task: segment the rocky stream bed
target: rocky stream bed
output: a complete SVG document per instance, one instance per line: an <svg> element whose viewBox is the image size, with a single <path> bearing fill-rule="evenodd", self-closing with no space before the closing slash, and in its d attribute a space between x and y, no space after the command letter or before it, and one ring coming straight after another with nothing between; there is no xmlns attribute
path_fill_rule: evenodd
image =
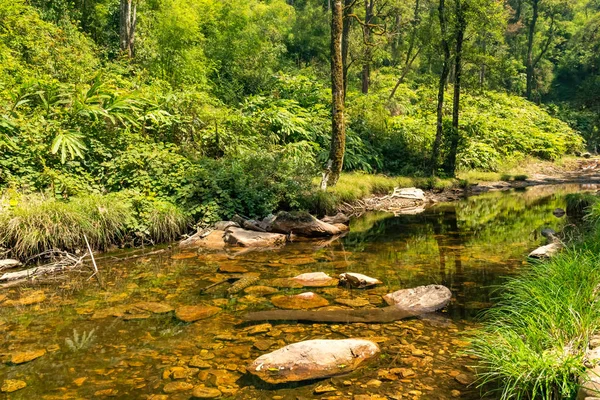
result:
<svg viewBox="0 0 600 400"><path fill-rule="evenodd" d="M569 220L555 217L551 211L564 205L564 194L582 189L578 185L531 188L520 192L490 193L452 203L440 203L412 216L370 212L352 221L347 236L334 240L293 241L281 247L266 249L235 248L224 250L161 248L129 250L96 256L106 288L102 289L86 275L57 276L54 280L5 289L0 294L0 390L7 399L139 398L154 399L226 398L237 399L479 399L484 397L473 384L475 360L465 353L471 332L477 328L475 317L493 303L492 288L525 265L525 254L546 241L538 234L544 227L559 231ZM334 377L280 383L248 372L262 356L292 344L317 339L366 339L379 349L357 365L339 361ZM300 322L278 318L247 318L261 313L328 312L337 315L372 315L387 306L384 296L397 290L432 284L443 285L451 290L452 299L444 310L412 318L382 322ZM378 279L382 283L361 289L338 285L338 276L345 272L359 273ZM316 286L291 278L320 271L332 280ZM240 275L249 279L232 291Z"/></svg>

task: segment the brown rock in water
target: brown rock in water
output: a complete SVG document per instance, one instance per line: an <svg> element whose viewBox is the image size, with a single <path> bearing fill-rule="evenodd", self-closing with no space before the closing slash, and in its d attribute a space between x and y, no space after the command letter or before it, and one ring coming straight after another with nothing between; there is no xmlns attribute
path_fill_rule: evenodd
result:
<svg viewBox="0 0 600 400"><path fill-rule="evenodd" d="M201 305L197 306L184 306L177 308L175 312L178 319L185 322L193 322L204 319L208 318L218 313L221 309L217 307L211 306L206 306Z"/></svg>
<svg viewBox="0 0 600 400"><path fill-rule="evenodd" d="M42 302L46 300L46 294L42 291L34 291L27 294L16 300L6 300L3 305L10 306L21 306L37 304Z"/></svg>
<svg viewBox="0 0 600 400"><path fill-rule="evenodd" d="M27 386L26 382L19 380L6 379L0 388L0 392L1 391L5 393L11 393L24 388Z"/></svg>
<svg viewBox="0 0 600 400"><path fill-rule="evenodd" d="M347 373L354 370L377 355L380 351L378 346L370 341L359 339L344 339L342 340L312 340L295 343L259 357L248 366L248 372L257 376L267 382L274 384L324 378Z"/></svg>
<svg viewBox="0 0 600 400"><path fill-rule="evenodd" d="M251 231L240 228L231 227L225 232L225 236L224 238L226 243L231 245L245 247L271 247L280 245L285 243L287 239L285 235L277 233L261 232Z"/></svg>
<svg viewBox="0 0 600 400"><path fill-rule="evenodd" d="M142 310L150 312L156 314L161 314L170 312L174 310L174 308L167 304L160 303L156 302L141 302L133 304L133 307Z"/></svg>
<svg viewBox="0 0 600 400"><path fill-rule="evenodd" d="M199 386L195 387L192 393L192 398L207 399L217 398L223 395L222 394L218 389L205 387L206 386Z"/></svg>
<svg viewBox="0 0 600 400"><path fill-rule="evenodd" d="M286 309L306 309L322 307L328 305L329 303L326 299L314 293L310 292L300 294L288 296L280 295L282 296L275 296L271 298L271 301L276 307Z"/></svg>
<svg viewBox="0 0 600 400"><path fill-rule="evenodd" d="M266 351L267 350L275 344L275 342L271 340L258 340L252 345L257 349L262 351Z"/></svg>
<svg viewBox="0 0 600 400"><path fill-rule="evenodd" d="M202 369L207 369L211 368L211 364L206 361L201 357L197 355L194 355L188 364L189 367L192 367Z"/></svg>
<svg viewBox="0 0 600 400"><path fill-rule="evenodd" d="M399 290L395 292L388 294L383 297L387 304L392 305L400 309L410 311L416 313L423 313L432 312L444 307L449 303L452 297L451 291L443 285L428 285L426 286L420 286L415 288Z"/></svg>
<svg viewBox="0 0 600 400"><path fill-rule="evenodd" d="M218 272L225 273L244 273L248 272L248 270L242 266L230 263L226 263L228 264L221 264L218 269Z"/></svg>
<svg viewBox="0 0 600 400"><path fill-rule="evenodd" d="M335 286L338 284L338 280L330 276L323 272L313 272L311 273L306 273L302 274L290 279L306 287L318 287Z"/></svg>
<svg viewBox="0 0 600 400"><path fill-rule="evenodd" d="M288 234L292 233L299 236L312 237L334 236L340 234L341 232L339 228L331 224L319 220L307 213L296 213L280 212L272 223L271 230L274 232Z"/></svg>
<svg viewBox="0 0 600 400"><path fill-rule="evenodd" d="M383 283L379 280L362 274L350 272L346 272L339 275L339 284L343 286L348 286L356 288L365 288L374 286Z"/></svg>
<svg viewBox="0 0 600 400"><path fill-rule="evenodd" d="M244 289L244 292L248 294L261 295L272 294L278 292L279 290L275 288L267 286L251 286Z"/></svg>
<svg viewBox="0 0 600 400"><path fill-rule="evenodd" d="M215 229L207 234L203 231L199 232L184 240L179 243L179 248L204 248L218 250L224 248L226 244L223 237L226 231L222 230Z"/></svg>
<svg viewBox="0 0 600 400"><path fill-rule="evenodd" d="M35 350L22 352L13 353L10 359L10 363L16 365L23 364L34 360L46 354L46 349Z"/></svg>
<svg viewBox="0 0 600 400"><path fill-rule="evenodd" d="M369 300L368 299L360 298L355 298L351 299L347 298L339 298L334 300L336 303L352 307L362 307L370 304Z"/></svg>
<svg viewBox="0 0 600 400"><path fill-rule="evenodd" d="M188 391L192 389L193 385L189 383L180 381L174 381L176 382L171 382L165 385L163 389L164 393L168 394L177 393Z"/></svg>

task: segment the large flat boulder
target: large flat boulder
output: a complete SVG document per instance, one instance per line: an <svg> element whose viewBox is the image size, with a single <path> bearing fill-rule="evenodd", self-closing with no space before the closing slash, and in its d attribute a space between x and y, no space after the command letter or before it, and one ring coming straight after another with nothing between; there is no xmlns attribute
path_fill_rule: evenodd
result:
<svg viewBox="0 0 600 400"><path fill-rule="evenodd" d="M251 231L235 227L229 227L225 233L224 239L227 244L236 246L247 247L271 247L280 245L286 243L286 236L282 234L278 233L263 232Z"/></svg>
<svg viewBox="0 0 600 400"><path fill-rule="evenodd" d="M371 341L359 339L345 339L341 340L311 340L295 343L259 357L248 366L247 371L267 382L274 384L324 378L347 373L354 370L377 355L380 351L379 347Z"/></svg>
<svg viewBox="0 0 600 400"><path fill-rule="evenodd" d="M307 213L297 213L279 212L271 224L271 231L287 234L292 233L299 236L310 237L321 237L340 235L342 232L339 228L331 224L319 220Z"/></svg>
<svg viewBox="0 0 600 400"><path fill-rule="evenodd" d="M421 286L409 289L402 289L386 295L382 297L390 306L394 306L400 309L412 312L416 314L431 312L435 311L444 307L449 303L452 297L451 291L443 285L428 285L426 286Z"/></svg>

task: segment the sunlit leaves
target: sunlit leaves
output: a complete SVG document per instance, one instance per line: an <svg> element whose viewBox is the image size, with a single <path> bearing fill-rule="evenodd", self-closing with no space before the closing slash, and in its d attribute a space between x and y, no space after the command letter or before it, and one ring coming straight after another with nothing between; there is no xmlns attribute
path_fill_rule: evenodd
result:
<svg viewBox="0 0 600 400"><path fill-rule="evenodd" d="M83 141L83 135L74 131L63 131L56 135L52 143L51 152L54 154L60 152L61 162L65 164L68 154L72 160L76 157L84 158L83 151L87 149Z"/></svg>

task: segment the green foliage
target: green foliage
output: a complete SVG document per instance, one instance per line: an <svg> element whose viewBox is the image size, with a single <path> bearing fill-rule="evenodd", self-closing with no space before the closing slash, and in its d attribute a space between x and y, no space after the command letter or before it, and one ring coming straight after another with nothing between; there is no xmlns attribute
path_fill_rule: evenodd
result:
<svg viewBox="0 0 600 400"><path fill-rule="evenodd" d="M584 371L583 362L589 339L595 333L600 322L600 308L596 300L597 286L600 281L600 263L596 244L585 244L569 250L546 263L536 263L518 277L510 279L502 288L499 304L486 313L482 330L475 334L472 344L472 353L480 359L478 372L481 384L496 391L499 399L556 398L574 398L578 390L577 379Z"/></svg>

